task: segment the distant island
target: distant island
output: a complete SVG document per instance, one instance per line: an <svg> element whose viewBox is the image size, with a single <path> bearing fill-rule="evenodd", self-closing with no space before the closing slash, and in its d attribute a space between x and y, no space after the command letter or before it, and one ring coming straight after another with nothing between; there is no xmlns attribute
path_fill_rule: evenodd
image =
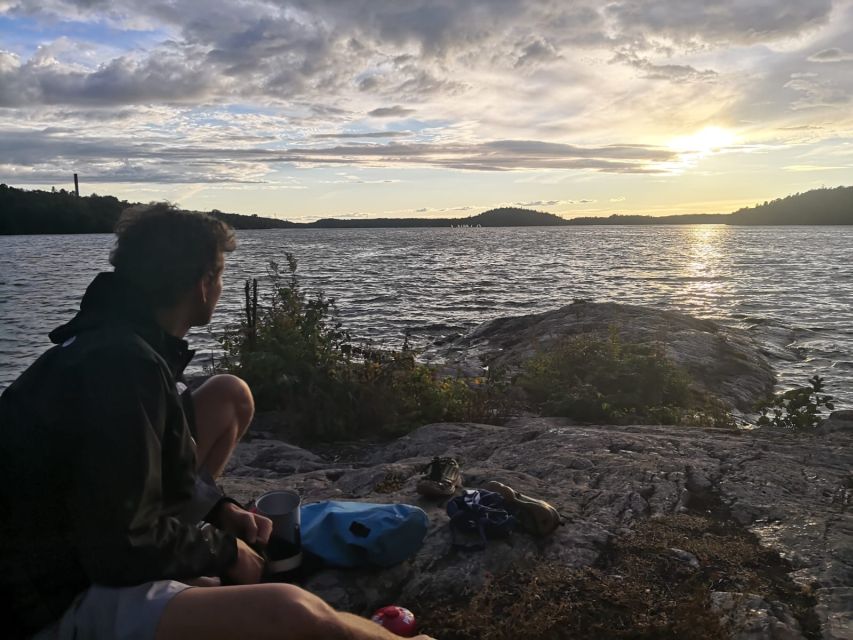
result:
<svg viewBox="0 0 853 640"><path fill-rule="evenodd" d="M568 219L549 213L521 208L497 208L464 218L417 218L323 219L308 223L299 223L254 215L244 215L213 210L209 213L224 220L237 229L373 228L574 226L579 225L674 225L697 224L762 225L853 225L853 186L817 189L766 202L727 214L690 214L659 216L615 214L607 217L583 217ZM123 210L136 204L110 196L93 195L79 197L65 189L57 191L26 190L0 184L0 235L43 234L110 233Z"/></svg>

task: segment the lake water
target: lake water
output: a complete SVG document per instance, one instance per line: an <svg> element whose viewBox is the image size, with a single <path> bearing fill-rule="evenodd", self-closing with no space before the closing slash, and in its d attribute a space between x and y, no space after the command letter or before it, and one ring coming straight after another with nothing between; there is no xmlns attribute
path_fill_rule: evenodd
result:
<svg viewBox="0 0 853 640"><path fill-rule="evenodd" d="M336 299L344 325L354 335L399 348L407 331L419 346L493 318L544 311L570 303L573 298L647 305L675 310L745 328L773 353L781 387L801 386L815 371L825 378L840 407L853 409L853 227L731 227L722 225L456 229L280 230L238 232L239 249L228 259L219 316L210 329L195 330L190 339L200 350L194 365L198 370L216 351L213 335L240 316L244 278L264 275L269 259L284 262L285 251L295 253L304 285ZM109 269L107 256L113 240L111 235L0 236L0 389L4 388L49 344L45 334L74 315L84 289L97 272Z"/></svg>

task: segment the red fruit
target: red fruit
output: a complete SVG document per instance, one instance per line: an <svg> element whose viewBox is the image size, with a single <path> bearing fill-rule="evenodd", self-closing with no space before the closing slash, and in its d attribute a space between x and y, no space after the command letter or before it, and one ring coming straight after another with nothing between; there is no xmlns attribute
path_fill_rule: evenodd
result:
<svg viewBox="0 0 853 640"><path fill-rule="evenodd" d="M416 625L415 618L412 612L402 607L391 605L379 609L374 613L371 619L393 633L403 637L414 637L416 630Z"/></svg>

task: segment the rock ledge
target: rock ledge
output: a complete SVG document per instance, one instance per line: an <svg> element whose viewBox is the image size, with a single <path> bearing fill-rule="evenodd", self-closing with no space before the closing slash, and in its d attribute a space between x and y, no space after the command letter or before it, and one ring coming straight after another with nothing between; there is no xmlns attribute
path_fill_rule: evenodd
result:
<svg viewBox="0 0 853 640"><path fill-rule="evenodd" d="M339 607L361 613L390 602L419 606L433 593L467 598L491 578L521 566L546 566L582 571L599 564L609 548L643 523L690 512L728 518L755 534L762 545L780 554L792 585L799 585L816 604L809 609L825 640L853 639L853 519L849 513L853 493L853 432L840 430L819 437L764 430L744 432L649 426L579 426L557 419L529 418L504 426L453 423L427 425L406 436L367 451L358 463L332 463L313 453L270 440L255 440L241 445L222 483L233 496L244 500L276 487L299 489L306 501L337 499L411 503L424 507L432 521L423 549L409 561L381 573L321 571L305 585ZM452 549L444 507L421 500L414 489L423 465L434 455L452 455L461 462L466 486L474 488L490 478L508 483L522 491L551 501L567 518L567 523L545 541L517 534L508 543L497 541L480 554L461 554ZM749 618L732 638L805 638L786 606L767 594L735 587L720 590L711 600L724 617L733 618L754 598L778 620L762 625ZM691 562L678 559L690 541L669 544L667 555L688 568ZM702 571L708 560L694 550Z"/></svg>

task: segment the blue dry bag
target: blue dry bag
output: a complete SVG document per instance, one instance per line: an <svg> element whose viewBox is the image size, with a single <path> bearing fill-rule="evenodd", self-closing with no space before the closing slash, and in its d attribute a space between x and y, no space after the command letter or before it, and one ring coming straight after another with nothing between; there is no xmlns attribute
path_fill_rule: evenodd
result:
<svg viewBox="0 0 853 640"><path fill-rule="evenodd" d="M417 507L401 504L380 504L356 502L326 501L303 506L300 513L303 549L317 556L330 566L348 568L371 567L388 567L399 563L417 552L426 536L429 520L425 512Z"/></svg>

